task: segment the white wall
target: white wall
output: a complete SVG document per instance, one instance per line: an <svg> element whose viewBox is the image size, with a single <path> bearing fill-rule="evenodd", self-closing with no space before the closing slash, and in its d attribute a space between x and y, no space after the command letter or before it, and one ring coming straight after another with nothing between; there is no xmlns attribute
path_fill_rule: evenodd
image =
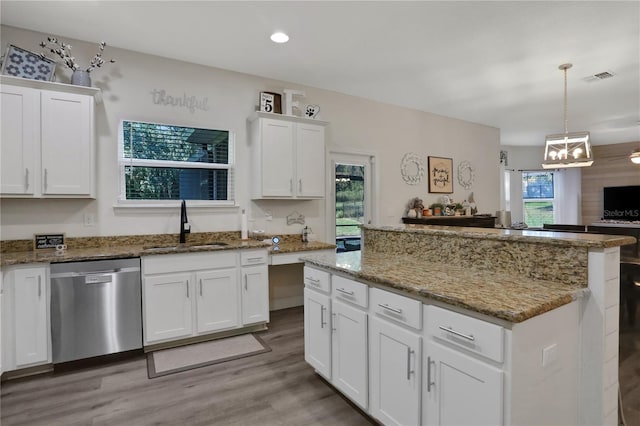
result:
<svg viewBox="0 0 640 426"><path fill-rule="evenodd" d="M115 208L119 187L117 160L117 133L119 121L126 119L225 129L236 132L236 199L241 208L246 208L251 221L250 226L275 233L298 233L302 225L286 226L286 216L294 211L302 213L318 236L324 238L325 201L250 201L250 170L246 119L254 112L260 90L281 92L285 88L305 90L307 96L305 102L320 105L321 111L319 118L330 122L327 131L327 145L376 153L379 185L376 190L379 216L376 224L398 224L408 199L419 196L428 204L437 200L437 194L428 194L427 178L414 187L403 182L400 172L400 162L405 152L414 152L425 159L428 155L454 158L454 172L460 161L469 160L476 167L475 185L468 191L461 189L454 174L454 200L461 202L473 191L479 212L495 212L499 205L499 129L362 99L334 92L114 48L107 46L104 57L118 60L92 73L93 86L102 88L104 103L97 106L97 200L2 200L0 221L3 240L32 238L34 233L63 232L70 236L178 233L180 209L160 210L136 210ZM193 232L239 230L239 209L192 209L188 212ZM176 96L195 96L208 99L209 110L190 112L184 108L153 104L151 93L155 88ZM39 51L38 43L48 35L2 25L0 35L4 45L11 43L28 50ZM96 44L58 37L72 44L74 55L80 63L86 63L95 53ZM97 221L93 227L82 226L84 213L94 213ZM70 72L58 66L58 81L69 82ZM273 221L265 221L265 212L272 213Z"/></svg>
<svg viewBox="0 0 640 426"><path fill-rule="evenodd" d="M511 214L512 222L523 222L522 175L521 171L530 171L543 170L541 165L543 158L544 146L502 146L501 150L508 151L508 165L504 168L510 172L510 186ZM570 169L560 169L554 173L556 194L556 215L555 222L562 224L581 224L581 171L578 167Z"/></svg>

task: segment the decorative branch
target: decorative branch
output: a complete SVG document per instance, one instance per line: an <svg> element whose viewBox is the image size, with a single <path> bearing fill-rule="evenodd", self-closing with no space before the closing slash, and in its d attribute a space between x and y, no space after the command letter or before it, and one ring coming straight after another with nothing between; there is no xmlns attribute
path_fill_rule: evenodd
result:
<svg viewBox="0 0 640 426"><path fill-rule="evenodd" d="M40 47L47 50L55 56L58 56L68 68L74 71L82 69L81 68L76 61L75 57L71 56L71 45L59 40L54 37L49 36L46 42L44 41L40 42ZM83 71L90 72L106 63L114 63L117 62L113 59L106 61L101 57L106 46L106 42L102 41L98 45L98 53L92 58L88 67ZM47 58L44 52L39 55L43 58Z"/></svg>

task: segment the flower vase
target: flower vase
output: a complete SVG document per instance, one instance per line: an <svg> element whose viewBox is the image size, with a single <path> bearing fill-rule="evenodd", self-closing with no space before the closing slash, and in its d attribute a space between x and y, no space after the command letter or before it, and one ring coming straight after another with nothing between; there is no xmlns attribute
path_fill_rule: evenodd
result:
<svg viewBox="0 0 640 426"><path fill-rule="evenodd" d="M71 84L74 85L82 86L91 87L91 81L90 74L88 71L80 70L75 70L72 75L71 80Z"/></svg>

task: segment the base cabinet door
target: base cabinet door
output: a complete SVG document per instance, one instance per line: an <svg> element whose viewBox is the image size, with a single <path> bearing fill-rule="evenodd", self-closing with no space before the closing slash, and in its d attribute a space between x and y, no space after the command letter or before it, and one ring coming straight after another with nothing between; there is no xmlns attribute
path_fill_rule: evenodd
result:
<svg viewBox="0 0 640 426"><path fill-rule="evenodd" d="M457 351L431 341L426 344L424 365L425 375L423 390L424 394L424 405L426 424L431 425L471 426L488 425L494 426L503 424L503 372L498 369Z"/></svg>
<svg viewBox="0 0 640 426"><path fill-rule="evenodd" d="M196 302L197 322L196 320L197 333L206 333L214 331L229 329L239 326L239 311L238 306L239 292L237 276L237 272L235 268L212 271L204 271L196 274Z"/></svg>
<svg viewBox="0 0 640 426"><path fill-rule="evenodd" d="M44 268L27 268L14 270L13 294L15 342L15 363L17 368L40 363L46 363L48 359L48 343L47 298L46 273Z"/></svg>
<svg viewBox="0 0 640 426"><path fill-rule="evenodd" d="M269 321L269 295L268 272L268 266L265 264L256 266L244 267L241 269L242 289L242 313L243 325L246 325Z"/></svg>
<svg viewBox="0 0 640 426"><path fill-rule="evenodd" d="M191 336L193 331L192 318L193 309L191 299L193 290L189 288L191 273L178 273L176 274L167 274L145 277L144 284L145 342L150 343L175 338Z"/></svg>
<svg viewBox="0 0 640 426"><path fill-rule="evenodd" d="M420 425L421 379L421 337L417 334L378 318L369 317L370 331L370 344L369 348L370 360L370 413L385 425Z"/></svg>
<svg viewBox="0 0 640 426"><path fill-rule="evenodd" d="M305 361L315 368L317 372L329 379L331 378L331 345L330 300L329 296L321 294L305 287L304 292L304 297L305 357Z"/></svg>
<svg viewBox="0 0 640 426"><path fill-rule="evenodd" d="M368 406L368 373L367 352L368 348L367 329L367 314L342 302L334 300L332 306L332 326L333 330L332 339L332 384L362 408L366 410Z"/></svg>

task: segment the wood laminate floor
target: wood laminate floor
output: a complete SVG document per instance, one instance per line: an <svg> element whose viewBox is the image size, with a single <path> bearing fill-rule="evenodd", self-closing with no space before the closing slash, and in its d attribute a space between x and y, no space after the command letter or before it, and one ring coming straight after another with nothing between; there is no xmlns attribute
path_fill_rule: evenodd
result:
<svg viewBox="0 0 640 426"><path fill-rule="evenodd" d="M351 405L316 374L304 360L303 311L301 307L272 312L269 330L259 334L271 348L272 352L148 380L144 355L107 365L62 373L51 373L30 378L12 380L2 383L1 410L1 426L20 425L111 425L261 425L370 425L372 421Z"/></svg>
<svg viewBox="0 0 640 426"><path fill-rule="evenodd" d="M272 352L154 379L147 379L145 355L98 367L87 368L63 373L54 373L3 382L1 392L1 426L24 425L111 425L242 425L367 425L375 423L352 406L316 374L304 361L303 314L302 307L271 312L270 329L259 335L272 347ZM628 426L640 425L640 328L623 324L620 333L620 387Z"/></svg>

